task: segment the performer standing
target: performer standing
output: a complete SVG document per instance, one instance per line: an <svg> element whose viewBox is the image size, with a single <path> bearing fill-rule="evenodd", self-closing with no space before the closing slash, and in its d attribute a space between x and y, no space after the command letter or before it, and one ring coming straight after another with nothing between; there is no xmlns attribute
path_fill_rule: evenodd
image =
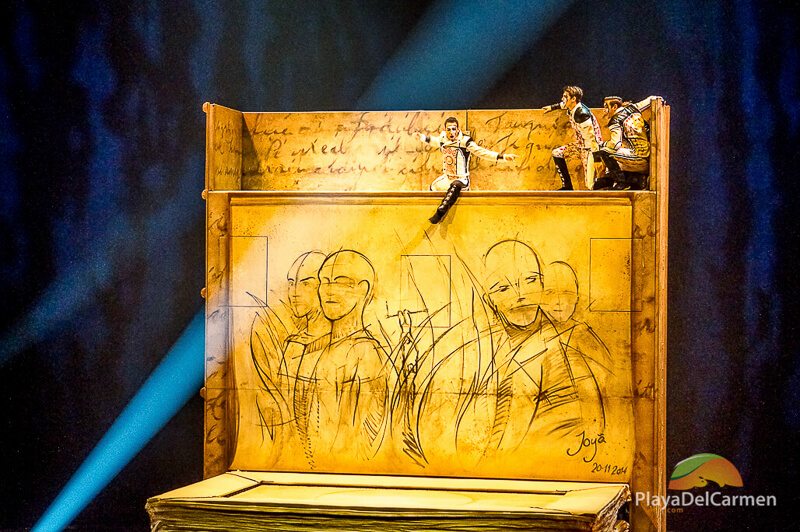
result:
<svg viewBox="0 0 800 532"><path fill-rule="evenodd" d="M516 158L515 154L506 154L493 151L480 146L469 135L464 135L460 129L458 120L454 117L448 117L445 121L445 131L438 136L432 137L420 132L419 137L421 141L440 148L443 156L443 173L430 184L430 191L447 191L441 203L434 214L428 220L435 225L440 222L450 208L456 201L462 189L469 187L470 182L469 167L470 157L472 153L484 159L498 161L512 161Z"/></svg>
<svg viewBox="0 0 800 532"><path fill-rule="evenodd" d="M545 112L557 109L567 109L571 125L575 132L576 138L575 142L552 149L553 160L562 183L561 190L574 190L566 162L567 158L579 158L584 168L586 185L589 190L593 189L594 181L594 160L593 153L597 151L602 140L600 127L589 107L582 103L583 92L581 88L576 86L566 86L563 90L562 97L559 103L544 107Z"/></svg>

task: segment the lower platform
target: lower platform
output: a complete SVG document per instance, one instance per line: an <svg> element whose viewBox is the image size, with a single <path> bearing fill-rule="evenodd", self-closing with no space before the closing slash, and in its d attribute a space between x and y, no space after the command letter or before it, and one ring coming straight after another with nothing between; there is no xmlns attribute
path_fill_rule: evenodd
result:
<svg viewBox="0 0 800 532"><path fill-rule="evenodd" d="M435 478L396 476L232 471L149 499L146 505L153 531L194 530L224 531L233 530L337 530L382 531L443 530L454 531L519 529L530 530L618 531L629 529L627 522L619 519L620 511L631 498L628 484L547 481Z"/></svg>

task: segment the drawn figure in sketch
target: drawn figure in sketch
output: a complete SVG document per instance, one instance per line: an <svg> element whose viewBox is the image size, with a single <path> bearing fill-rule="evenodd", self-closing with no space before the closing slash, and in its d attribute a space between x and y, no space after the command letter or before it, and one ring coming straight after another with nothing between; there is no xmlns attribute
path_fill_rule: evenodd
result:
<svg viewBox="0 0 800 532"><path fill-rule="evenodd" d="M388 381L391 365L379 342L365 329L363 313L373 294L375 279L375 272L369 260L358 251L344 250L328 255L318 271L320 302L324 316L332 325L328 344L314 357L303 356L299 365L297 384L295 391L295 406L303 416L298 416L301 432L306 437L305 446L311 466L320 469L329 469L347 459L366 460L373 458L383 442L387 421Z"/></svg>
<svg viewBox="0 0 800 532"><path fill-rule="evenodd" d="M561 261L556 261L549 264L546 270L546 287L541 307L543 311L547 314L558 331L564 345L570 350L579 347L581 356L595 376L610 375L612 368L611 357L607 348L600 338L588 324L575 319L575 313L579 298L579 288L577 275L575 271L568 263Z"/></svg>
<svg viewBox="0 0 800 532"><path fill-rule="evenodd" d="M485 300L499 321L502 331L496 338L489 388L496 390L496 407L488 449L490 453L517 450L552 439L556 440L583 432L596 435L602 433L605 423L603 402L597 377L584 354L595 351L595 346L586 346L559 331L541 306L546 284L538 255L529 245L517 240L505 240L493 245L485 255Z"/></svg>
<svg viewBox="0 0 800 532"><path fill-rule="evenodd" d="M642 111L649 108L655 95L636 103L625 101L619 96L605 96L604 101L604 112L608 120L610 139L601 143L599 155L608 171L603 178L605 185L617 190L631 189L636 190L646 189L648 184L650 149L649 126L642 116Z"/></svg>
<svg viewBox="0 0 800 532"><path fill-rule="evenodd" d="M331 328L330 321L324 316L319 298L319 282L318 273L326 257L324 253L317 251L310 251L299 256L292 265L287 275L288 289L288 299L292 313L299 322L298 333L288 336L283 352L283 365L282 372L290 378L296 376L299 362L304 353L319 351L326 345Z"/></svg>
<svg viewBox="0 0 800 532"><path fill-rule="evenodd" d="M546 111L552 111L558 109L567 109L570 123L575 133L575 141L552 150L552 155L556 170L562 182L562 187L558 190L573 190L573 186L567 165L566 159L579 159L584 169L586 186L590 191L594 187L594 157L593 153L598 151L601 140L601 130L597 120L589 108L582 102L583 90L576 86L564 86L562 95L561 102L542 108Z"/></svg>
<svg viewBox="0 0 800 532"><path fill-rule="evenodd" d="M440 148L443 159L443 173L430 184L430 191L446 191L445 196L436 211L428 220L435 225L440 222L457 199L462 189L469 188L470 182L469 166L471 154L491 161L513 161L517 155L510 153L500 153L485 148L476 143L470 136L464 134L460 129L458 120L454 117L448 117L445 121L445 131L434 137L422 133L418 134L421 141Z"/></svg>
<svg viewBox="0 0 800 532"><path fill-rule="evenodd" d="M277 313L264 302L256 299L263 309L257 313L251 332L251 355L256 372L261 382L261 389L256 394L256 407L262 432L262 441L272 443L263 447L260 459L267 465L281 456L286 456L291 445L295 454L300 454L299 441L295 436L297 409L293 401L299 363L305 355L311 357L329 342L330 322L323 316L318 293L319 280L317 273L327 255L317 251L302 253L294 262L287 273L287 295L288 307L294 319L286 315L282 320Z"/></svg>
<svg viewBox="0 0 800 532"><path fill-rule="evenodd" d="M544 292L541 307L556 324L568 323L574 315L578 300L578 280L574 270L567 262L557 261L549 264L547 270L547 288Z"/></svg>

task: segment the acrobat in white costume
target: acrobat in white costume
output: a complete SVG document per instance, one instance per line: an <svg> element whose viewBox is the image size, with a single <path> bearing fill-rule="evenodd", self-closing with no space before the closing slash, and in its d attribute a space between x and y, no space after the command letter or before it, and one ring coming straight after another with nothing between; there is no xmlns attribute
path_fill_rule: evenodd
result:
<svg viewBox="0 0 800 532"><path fill-rule="evenodd" d="M472 153L483 159L497 161L512 161L516 158L515 154L501 153L490 150L479 145L469 136L461 132L458 121L455 117L448 117L445 122L445 130L440 135L433 137L421 133L419 137L421 141L440 148L443 158L443 173L430 184L430 191L447 191L444 198L434 214L429 220L433 224L439 223L459 196L461 189L469 187L470 183L469 164Z"/></svg>

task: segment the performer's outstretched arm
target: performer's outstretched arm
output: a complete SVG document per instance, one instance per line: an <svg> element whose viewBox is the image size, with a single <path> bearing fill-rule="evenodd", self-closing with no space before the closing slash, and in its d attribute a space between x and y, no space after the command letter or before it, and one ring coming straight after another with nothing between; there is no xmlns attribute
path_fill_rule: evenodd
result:
<svg viewBox="0 0 800 532"><path fill-rule="evenodd" d="M420 133L419 136L420 141L430 144L435 147L440 147L445 141L443 139L443 135L435 136L431 136L424 133Z"/></svg>
<svg viewBox="0 0 800 532"><path fill-rule="evenodd" d="M487 149L481 146L474 141L470 139L466 146L469 151L479 157L488 160L511 162L518 156L512 153L502 153Z"/></svg>

